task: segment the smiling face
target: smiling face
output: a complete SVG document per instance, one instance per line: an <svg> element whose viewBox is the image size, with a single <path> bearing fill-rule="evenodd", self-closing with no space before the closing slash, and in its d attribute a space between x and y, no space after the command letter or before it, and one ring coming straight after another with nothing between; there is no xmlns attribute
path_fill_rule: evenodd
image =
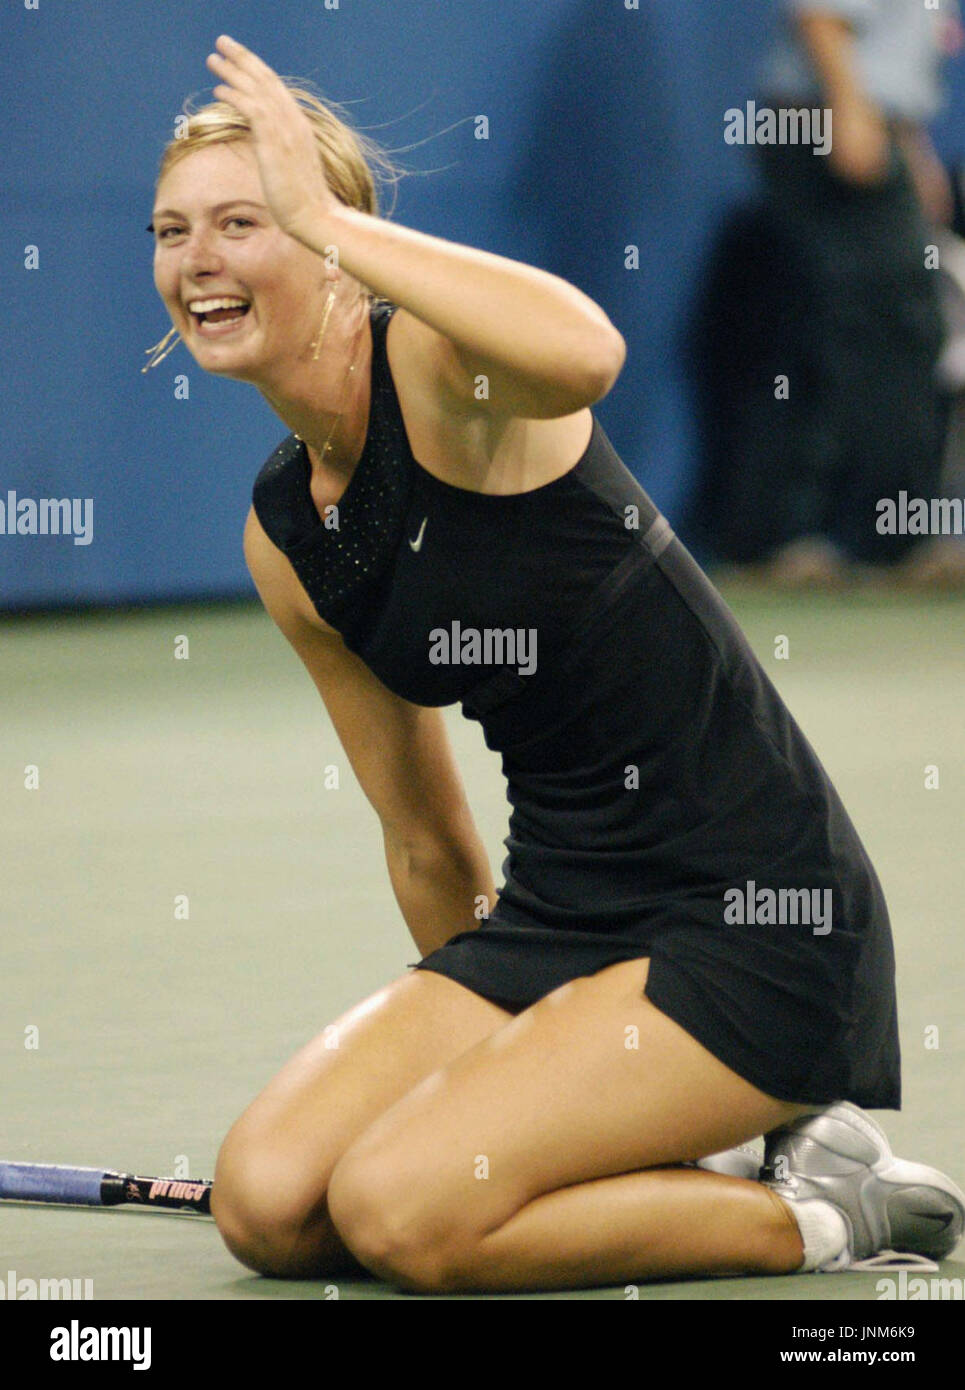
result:
<svg viewBox="0 0 965 1390"><path fill-rule="evenodd" d="M158 186L153 217L155 240L154 273L156 287L188 349L204 370L261 386L283 381L287 369L308 357L329 288L318 256L285 234L274 222L265 204L254 152L248 140L210 144L183 157L168 169Z"/></svg>

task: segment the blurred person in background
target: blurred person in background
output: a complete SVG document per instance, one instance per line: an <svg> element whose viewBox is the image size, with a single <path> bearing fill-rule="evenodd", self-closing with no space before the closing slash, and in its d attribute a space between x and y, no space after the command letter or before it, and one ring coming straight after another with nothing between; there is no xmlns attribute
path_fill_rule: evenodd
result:
<svg viewBox="0 0 965 1390"><path fill-rule="evenodd" d="M936 369L946 337L932 253L937 228L953 220L951 183L926 129L942 105L941 70L944 58L961 47L961 28L948 0L936 11L923 0L782 0L780 38L766 60L760 109L820 111L830 137L822 154L810 143L765 143L752 137L764 183L765 209L741 218L722 246L704 320L709 455L697 522L717 556L776 583L834 586L853 577L899 579L911 583L965 583L965 554L960 539L878 532L880 500L939 496L948 404Z"/></svg>

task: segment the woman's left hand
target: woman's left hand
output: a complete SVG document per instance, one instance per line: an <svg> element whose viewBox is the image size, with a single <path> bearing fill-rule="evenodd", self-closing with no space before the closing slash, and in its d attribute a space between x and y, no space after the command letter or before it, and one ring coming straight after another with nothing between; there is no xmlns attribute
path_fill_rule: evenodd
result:
<svg viewBox="0 0 965 1390"><path fill-rule="evenodd" d="M217 52L207 56L207 65L222 81L212 89L215 97L235 107L248 121L265 197L273 218L286 233L300 240L300 230L314 229L316 237L320 224L340 206L326 183L310 122L278 75L254 53L225 34L216 39Z"/></svg>

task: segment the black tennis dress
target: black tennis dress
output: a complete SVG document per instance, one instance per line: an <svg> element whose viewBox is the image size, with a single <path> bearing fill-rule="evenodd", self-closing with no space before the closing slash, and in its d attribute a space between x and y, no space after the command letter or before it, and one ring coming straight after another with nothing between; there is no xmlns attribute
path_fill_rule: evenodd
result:
<svg viewBox="0 0 965 1390"><path fill-rule="evenodd" d="M651 957L646 996L731 1069L779 1100L819 1104L846 1098L866 1108L901 1108L892 932L879 879L833 785L717 592L617 455L595 417L589 446L576 465L554 481L525 493L490 496L439 481L412 456L387 358L386 335L395 306L379 303L371 309L373 348L370 417L364 452L327 526L310 497L311 465L301 440L290 434L269 458L254 483L253 504L266 534L284 552L318 612L391 691L421 706L461 704L463 716L480 722L487 745L501 754L511 811L503 884L490 918L474 926L471 915L449 942L412 967L437 971L516 1012L567 982L623 960Z"/></svg>

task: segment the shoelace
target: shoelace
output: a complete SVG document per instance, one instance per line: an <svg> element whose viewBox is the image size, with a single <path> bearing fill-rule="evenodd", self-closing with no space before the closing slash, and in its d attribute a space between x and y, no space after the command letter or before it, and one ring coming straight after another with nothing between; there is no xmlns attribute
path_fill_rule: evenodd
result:
<svg viewBox="0 0 965 1390"><path fill-rule="evenodd" d="M939 1272L939 1265L927 1257L916 1255L912 1253L884 1250L875 1255L852 1263L843 1272L884 1270L888 1271L911 1270L918 1270L926 1272Z"/></svg>

